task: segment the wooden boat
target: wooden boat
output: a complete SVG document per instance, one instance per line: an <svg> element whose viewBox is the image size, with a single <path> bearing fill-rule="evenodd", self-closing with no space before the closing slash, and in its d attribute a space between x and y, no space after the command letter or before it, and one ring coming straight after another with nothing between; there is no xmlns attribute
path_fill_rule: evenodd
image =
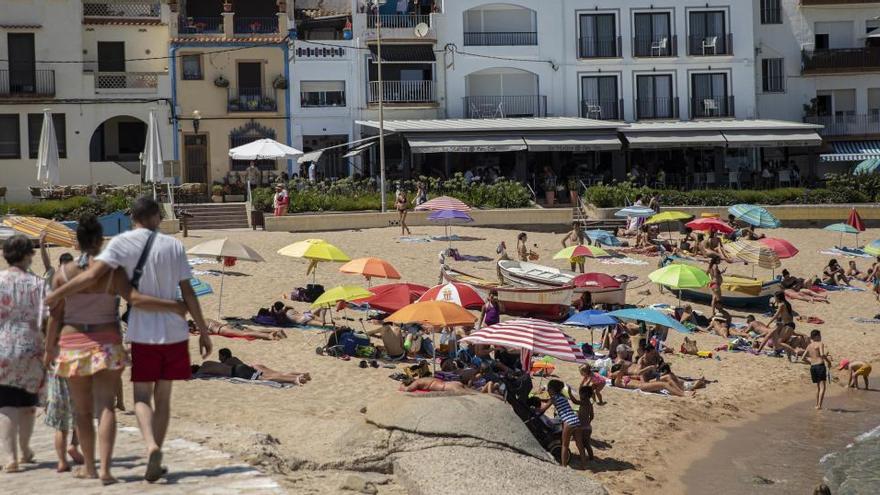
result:
<svg viewBox="0 0 880 495"><path fill-rule="evenodd" d="M504 314L515 316L531 317L553 321L560 321L568 316L574 290L573 286L569 285L558 287L528 287L504 285L461 272L444 265L442 269L443 279L447 282L465 283L475 287L482 296L486 297L491 290L497 291L500 311Z"/></svg>
<svg viewBox="0 0 880 495"><path fill-rule="evenodd" d="M572 271L559 269L537 264L512 260L503 260L498 262L499 270L504 281L511 285L527 287L560 287L574 284L574 279L579 275ZM586 292L591 292L593 304L608 304L621 305L625 304L627 286L632 279L626 276L613 277L620 283L620 288L574 287L574 293L579 294Z"/></svg>
<svg viewBox="0 0 880 495"><path fill-rule="evenodd" d="M724 307L767 307L771 298L778 292L783 290L779 279L770 279L762 280L747 276L725 273L723 277L721 302ZM680 289L681 298L702 302L710 302L712 297L711 290L708 286L700 289ZM676 257L670 257L663 265L670 263L677 263L690 264L705 269L704 263L699 260Z"/></svg>

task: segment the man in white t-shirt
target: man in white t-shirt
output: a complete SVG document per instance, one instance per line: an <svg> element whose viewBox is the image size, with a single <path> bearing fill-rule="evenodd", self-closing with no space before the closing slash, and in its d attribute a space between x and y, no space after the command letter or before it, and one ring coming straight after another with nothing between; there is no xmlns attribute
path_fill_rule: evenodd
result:
<svg viewBox="0 0 880 495"><path fill-rule="evenodd" d="M161 465L161 449L170 420L170 401L173 381L189 379L191 375L188 345L189 329L185 318L176 313L147 311L131 307L126 335L131 344L132 365L131 376L134 391L135 413L147 447L148 461L145 479L150 482L158 480L163 473ZM183 245L175 238L156 232L161 221L159 205L151 198L140 198L134 203L131 214L135 229L114 237L88 270L73 279L48 296L47 302L51 307L64 298L89 287L111 270L122 267L131 279L149 239L153 236L153 242L145 260L137 288L143 294L169 300L176 299L178 287L189 312L200 331L199 347L204 359L211 353L211 342L198 300L190 282L192 276Z"/></svg>

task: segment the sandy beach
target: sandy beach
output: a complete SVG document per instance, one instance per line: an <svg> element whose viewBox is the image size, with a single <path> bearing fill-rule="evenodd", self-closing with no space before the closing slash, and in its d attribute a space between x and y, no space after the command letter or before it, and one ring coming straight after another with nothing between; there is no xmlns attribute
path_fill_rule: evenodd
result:
<svg viewBox="0 0 880 495"><path fill-rule="evenodd" d="M379 493L406 493L391 472L375 472L336 460L332 454L352 426L363 421L362 410L370 403L399 395L398 383L388 378L393 369L359 369L357 360L347 361L316 355L315 350L326 338L316 330L287 330L289 338L275 342L214 338L215 350L226 346L245 362L260 363L279 370L309 371L314 380L306 386L280 390L266 387L197 380L175 385L172 428L175 434L201 441L277 472L286 486L297 493L334 493L349 472L374 477ZM761 414L813 397L807 366L782 359L721 351L713 360L675 354L667 359L679 376L706 377L713 382L692 398L673 398L608 389L603 394L607 404L596 408L593 437L605 446L596 451L598 460L584 473L604 484L612 493L659 493L660 489L674 490L687 466L711 450L712 443L722 438L721 427L756 418ZM228 237L249 245L266 258L264 263L240 262L228 270L224 282L223 316L248 318L293 288L306 285L306 262L277 255L277 249L300 240L320 237L343 249L352 258L376 255L393 263L407 281L428 285L437 284L439 271L438 255L446 242L399 242L396 227L361 231L327 232L318 234L239 231L196 231L183 241L187 248L210 238ZM802 317L817 316L826 322L820 325L799 324L799 332L819 328L835 362L844 357L876 362L880 354L880 325L854 323L849 317L872 317L880 308L868 291L830 293L831 304L792 302ZM771 236L787 239L800 249L800 255L782 262L794 275L804 277L818 273L831 257L818 252L838 242L838 237L817 229L777 229ZM675 303L677 298L647 281L647 275L656 268L657 258L635 257L647 261L645 265L609 265L588 259L587 270L616 274L623 273L639 276L628 293L628 304ZM454 232L463 238L454 244L462 254L494 258L496 245L504 240L512 253L517 231L457 227ZM550 259L561 247L562 233L529 233L529 244L535 244L542 263L566 269L568 262ZM365 284L361 277L339 273L337 264L321 263L316 280L328 288L343 284ZM492 261L449 262L456 268L492 279L496 272ZM726 342L719 336L696 334L701 350L710 350ZM579 380L576 365L560 364L557 374L571 384ZM218 297L214 294L201 299L206 317L217 318ZM413 227L413 236L442 236L443 227ZM348 311L346 324L360 329L362 313ZM590 332L568 327L569 333L581 342L590 340ZM203 274L198 276L219 290L220 277ZM880 237L880 229L861 234L862 241ZM196 270L220 270L217 263L195 265ZM677 350L683 335L670 334L670 345ZM751 267L736 265L728 271L751 274ZM856 259L863 271L872 262L869 258ZM191 351L195 360L198 342L191 339ZM732 311L737 322L748 313ZM64 250L51 249L53 261ZM707 307L695 303L695 308L706 313ZM308 305L293 303L302 310Z"/></svg>

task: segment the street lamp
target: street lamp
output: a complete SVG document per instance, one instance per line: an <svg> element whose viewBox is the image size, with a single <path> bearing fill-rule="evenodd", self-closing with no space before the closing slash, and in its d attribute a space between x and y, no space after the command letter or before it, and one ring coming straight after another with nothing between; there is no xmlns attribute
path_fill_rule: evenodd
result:
<svg viewBox="0 0 880 495"><path fill-rule="evenodd" d="M200 126L201 116L199 110L193 110L192 115L193 129L195 134L198 135Z"/></svg>

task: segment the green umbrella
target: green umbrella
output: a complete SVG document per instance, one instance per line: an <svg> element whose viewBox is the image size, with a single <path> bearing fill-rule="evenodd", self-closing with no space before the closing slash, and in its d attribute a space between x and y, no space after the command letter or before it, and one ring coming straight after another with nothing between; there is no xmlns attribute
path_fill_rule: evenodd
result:
<svg viewBox="0 0 880 495"><path fill-rule="evenodd" d="M648 276L651 281L663 286L673 289L678 290L679 304L681 297L681 289L692 288L702 288L709 284L710 279L708 274L699 268L690 265L680 264L670 264L653 272Z"/></svg>
<svg viewBox="0 0 880 495"><path fill-rule="evenodd" d="M858 235L859 231L855 228L848 224L844 223L837 223L826 226L823 230L840 233L840 246L843 246L842 240L843 238L843 234L853 234Z"/></svg>

